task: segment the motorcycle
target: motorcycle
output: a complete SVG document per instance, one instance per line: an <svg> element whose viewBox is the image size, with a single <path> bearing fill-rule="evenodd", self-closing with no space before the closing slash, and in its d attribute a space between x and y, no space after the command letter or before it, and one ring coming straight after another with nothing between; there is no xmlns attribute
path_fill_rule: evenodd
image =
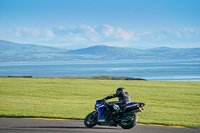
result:
<svg viewBox="0 0 200 133"><path fill-rule="evenodd" d="M125 104L125 105L121 111L116 113L114 108L113 107L109 105L109 103L103 100L97 100L95 106L95 111L92 112L87 115L84 120L84 123L86 127L92 127L98 124L99 125L115 126L119 125L120 126L124 129L129 129L133 127L137 124L138 118L139 117L135 114L138 112L142 112L143 110L143 105L144 107L145 103L132 102Z"/></svg>

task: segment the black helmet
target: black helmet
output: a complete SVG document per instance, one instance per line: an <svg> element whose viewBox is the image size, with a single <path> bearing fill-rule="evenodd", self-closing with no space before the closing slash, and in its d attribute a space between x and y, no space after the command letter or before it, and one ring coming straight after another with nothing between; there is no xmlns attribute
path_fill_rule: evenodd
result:
<svg viewBox="0 0 200 133"><path fill-rule="evenodd" d="M116 92L116 93L120 93L125 92L125 89L122 87L121 87L117 89Z"/></svg>

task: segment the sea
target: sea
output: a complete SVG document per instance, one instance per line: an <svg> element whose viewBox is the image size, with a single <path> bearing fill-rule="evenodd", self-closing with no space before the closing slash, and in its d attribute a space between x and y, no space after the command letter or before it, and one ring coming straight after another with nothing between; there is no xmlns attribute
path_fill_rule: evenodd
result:
<svg viewBox="0 0 200 133"><path fill-rule="evenodd" d="M118 76L125 77L140 78L152 81L200 81L200 59L194 59L192 60L135 60L129 61L131 60L117 61L73 61L51 62L0 62L0 76L23 76L44 77L80 77L103 76Z"/></svg>

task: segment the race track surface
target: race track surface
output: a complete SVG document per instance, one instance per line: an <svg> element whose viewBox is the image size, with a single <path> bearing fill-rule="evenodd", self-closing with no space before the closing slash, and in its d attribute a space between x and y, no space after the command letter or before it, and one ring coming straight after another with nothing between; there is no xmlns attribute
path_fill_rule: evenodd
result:
<svg viewBox="0 0 200 133"><path fill-rule="evenodd" d="M162 126L142 125L136 125L134 128L130 129L123 129L119 127L100 126L96 126L92 128L86 128L83 123L83 121L77 121L73 120L69 121L65 120L66 121L60 120L55 120L35 119L15 118L0 118L0 133L50 133L91 133L99 132L104 133L154 133L200 133L200 129L184 128L178 128Z"/></svg>

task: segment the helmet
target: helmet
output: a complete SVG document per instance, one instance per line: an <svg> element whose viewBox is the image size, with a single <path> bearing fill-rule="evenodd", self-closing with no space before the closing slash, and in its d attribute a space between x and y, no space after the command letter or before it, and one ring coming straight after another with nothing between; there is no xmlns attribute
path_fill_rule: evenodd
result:
<svg viewBox="0 0 200 133"><path fill-rule="evenodd" d="M117 89L116 92L116 93L120 93L125 92L125 89L122 87L121 87Z"/></svg>

